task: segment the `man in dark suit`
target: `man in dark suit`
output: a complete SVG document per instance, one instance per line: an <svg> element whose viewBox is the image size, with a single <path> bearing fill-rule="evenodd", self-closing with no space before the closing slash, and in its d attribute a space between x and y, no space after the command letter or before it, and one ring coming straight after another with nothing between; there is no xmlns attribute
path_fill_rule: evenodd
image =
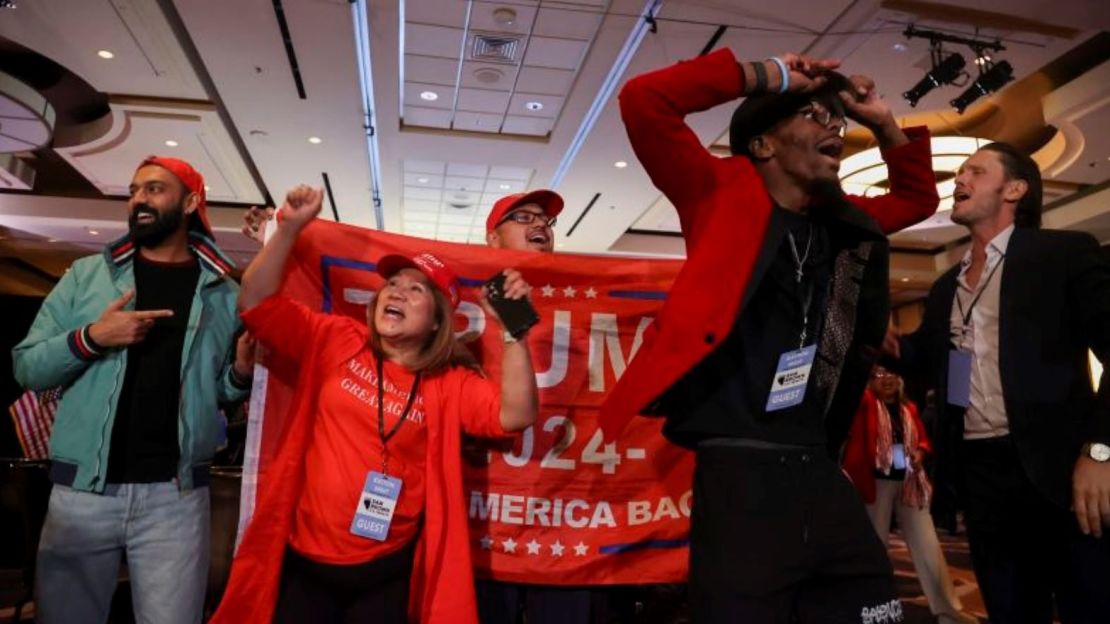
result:
<svg viewBox="0 0 1110 624"><path fill-rule="evenodd" d="M936 437L938 481L954 483L964 506L974 568L992 622L1052 622L1053 598L1062 622L1110 622L1110 538L1100 537L1110 518L1110 388L1105 372L1097 395L1092 388L1088 364L1088 348L1105 363L1110 355L1110 268L1093 237L1085 233L1041 230L1041 179L1036 163L1010 145L993 142L968 158L957 175L952 220L968 228L973 244L961 263L937 280L928 297L920 330L888 345L904 370L927 373L942 408Z"/></svg>
<svg viewBox="0 0 1110 624"><path fill-rule="evenodd" d="M902 620L889 561L854 490L825 449L831 440L845 433L865 387L889 311L886 234L932 215L938 202L930 161L928 133L921 128L902 131L868 79L832 74L835 63L790 55L759 62L738 62L727 49L632 79L621 92L621 111L635 154L679 212L688 258L640 351L606 401L600 422L610 441L635 414L649 410L666 415L665 436L696 451L690 554L690 601L695 622L896 622ZM837 179L846 116L873 132L890 170L890 193L879 197L845 197ZM715 158L683 120L686 115L746 96L730 125L731 158Z"/></svg>

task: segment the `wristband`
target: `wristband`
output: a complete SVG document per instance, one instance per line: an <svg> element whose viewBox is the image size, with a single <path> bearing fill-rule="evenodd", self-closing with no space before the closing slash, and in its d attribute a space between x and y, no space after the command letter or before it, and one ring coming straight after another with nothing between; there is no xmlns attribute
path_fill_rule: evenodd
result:
<svg viewBox="0 0 1110 624"><path fill-rule="evenodd" d="M752 62L752 66L755 78L754 94L760 94L765 93L767 88L767 72L763 62Z"/></svg>
<svg viewBox="0 0 1110 624"><path fill-rule="evenodd" d="M778 92L780 94L786 93L789 87L790 82L789 79L789 71L784 61L777 57L771 57L766 60L774 62L779 68L782 80L781 86Z"/></svg>

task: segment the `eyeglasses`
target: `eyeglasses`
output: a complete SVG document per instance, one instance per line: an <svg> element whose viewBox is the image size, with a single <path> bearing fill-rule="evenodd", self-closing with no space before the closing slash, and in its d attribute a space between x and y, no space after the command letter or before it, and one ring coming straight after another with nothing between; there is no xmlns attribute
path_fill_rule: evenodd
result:
<svg viewBox="0 0 1110 624"><path fill-rule="evenodd" d="M510 213L500 220L497 225L499 226L510 220L518 224L525 225L530 225L539 219L547 228L552 228L556 225L557 217L549 217L545 214L541 213L536 213L523 210L519 210Z"/></svg>
<svg viewBox="0 0 1110 624"><path fill-rule="evenodd" d="M798 114L807 119L827 128L835 121L837 133L841 136L845 135L847 123L843 115L835 113L815 102L811 102L807 107L800 110Z"/></svg>

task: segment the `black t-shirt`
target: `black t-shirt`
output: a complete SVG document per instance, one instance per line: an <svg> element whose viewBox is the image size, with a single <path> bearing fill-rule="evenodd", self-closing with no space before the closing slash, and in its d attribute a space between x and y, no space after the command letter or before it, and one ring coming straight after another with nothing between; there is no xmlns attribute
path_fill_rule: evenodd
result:
<svg viewBox="0 0 1110 624"><path fill-rule="evenodd" d="M823 220L775 207L771 218L778 221L768 231L783 231L780 241L769 240L766 244L777 244L775 255L725 341L664 395L664 411L669 417L665 432L675 442L689 446L706 437L730 437L754 439L777 443L820 446L826 442L824 415L826 397L817 386L812 370L802 404L769 412L766 406L780 356L785 352L798 349L804 317L807 321L806 346L817 344L824 320L835 250L828 225ZM797 278L798 261L804 261L801 282ZM808 314L802 313L808 298Z"/></svg>
<svg viewBox="0 0 1110 624"><path fill-rule="evenodd" d="M171 317L158 319L142 341L128 347L126 368L112 432L107 478L111 483L147 483L169 481L176 477L180 454L178 435L179 404L181 385L181 362L187 326L200 271L196 259L183 263L161 263L142 258L141 253L135 253L134 272L136 289L135 310L171 309L175 314Z"/></svg>

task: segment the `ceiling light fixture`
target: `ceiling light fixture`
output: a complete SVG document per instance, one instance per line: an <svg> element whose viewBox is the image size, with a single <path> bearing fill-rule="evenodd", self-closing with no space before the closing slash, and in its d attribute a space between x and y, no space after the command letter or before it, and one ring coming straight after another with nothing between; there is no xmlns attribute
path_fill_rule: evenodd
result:
<svg viewBox="0 0 1110 624"><path fill-rule="evenodd" d="M311 136L307 139L309 143L314 144L318 144L322 143L322 139L321 138L315 136Z"/></svg>
<svg viewBox="0 0 1110 624"><path fill-rule="evenodd" d="M932 52L933 56L933 62L932 69L911 89L903 93L903 97L912 107L916 107L921 98L933 89L942 85L953 83L963 72L966 62L963 56L957 53L952 53L942 60L937 61L942 53L938 44Z"/></svg>
<svg viewBox="0 0 1110 624"><path fill-rule="evenodd" d="M499 189L502 190L508 190L512 187L508 184L499 184Z"/></svg>
<svg viewBox="0 0 1110 624"><path fill-rule="evenodd" d="M426 177L419 177L418 179L417 177L417 182L421 184L427 184L430 180Z"/></svg>
<svg viewBox="0 0 1110 624"><path fill-rule="evenodd" d="M494 22L500 26L505 27L512 26L515 24L517 17L517 12L513 9L505 7L499 7L492 12Z"/></svg>
<svg viewBox="0 0 1110 624"><path fill-rule="evenodd" d="M98 236L99 235L99 231L94 229L87 229L87 231L90 235L94 236Z"/></svg>
<svg viewBox="0 0 1110 624"><path fill-rule="evenodd" d="M115 55L110 50L101 50L97 51L97 55L101 58L106 60L113 59Z"/></svg>
<svg viewBox="0 0 1110 624"><path fill-rule="evenodd" d="M525 104L525 108L530 111L538 111L543 110L544 106L541 102L535 101L530 101Z"/></svg>
<svg viewBox="0 0 1110 624"><path fill-rule="evenodd" d="M176 147L180 144L177 141L173 140L165 140L164 144L169 147Z"/></svg>
<svg viewBox="0 0 1110 624"><path fill-rule="evenodd" d="M615 167L621 169L626 168L629 164L625 161L616 161L614 164Z"/></svg>
<svg viewBox="0 0 1110 624"><path fill-rule="evenodd" d="M439 97L437 93L433 91L424 91L420 93L420 99L427 101L436 101Z"/></svg>
<svg viewBox="0 0 1110 624"><path fill-rule="evenodd" d="M997 91L1014 79L1012 66L1005 60L992 65L958 97L950 101L951 105L961 114L974 102L981 97Z"/></svg>

